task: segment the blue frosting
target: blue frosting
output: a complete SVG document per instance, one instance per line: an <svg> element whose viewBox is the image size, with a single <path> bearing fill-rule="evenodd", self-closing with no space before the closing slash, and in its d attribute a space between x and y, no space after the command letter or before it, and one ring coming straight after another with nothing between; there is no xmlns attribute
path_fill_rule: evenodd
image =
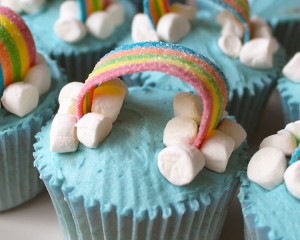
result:
<svg viewBox="0 0 300 240"><path fill-rule="evenodd" d="M245 222L246 230L248 233L248 239L266 239L275 240L281 239L292 240L296 240L300 239L300 233L299 229L300 223L300 201L293 197L288 191L284 183L283 183L271 191L267 191L256 184L248 180L245 173L242 179L242 183L238 197L241 203Z"/></svg>
<svg viewBox="0 0 300 240"><path fill-rule="evenodd" d="M164 126L173 116L173 105L174 92L150 88L142 88L137 87L129 89L130 93L124 104L117 121L113 125L112 131L106 140L96 149L90 149L80 145L77 152L64 154L54 153L49 150L49 134L51 122L47 124L37 136L38 141L35 146L35 166L39 169L40 175L52 188L60 187L69 201L74 202L82 198L86 207L90 207L100 202L102 212L106 212L113 208L120 214L126 214L133 213L137 218L142 217L147 213L150 217L157 213L157 208L161 208L163 216L169 216L172 211L171 207L184 201L200 200L206 202L210 201L210 197L220 198L225 191L230 189L235 185L237 172L245 166L247 159L247 155L242 147L235 151L231 157L226 172L222 174L216 173L206 169L200 172L192 183L186 186L180 187L172 185L161 175L157 166L157 155L164 147L162 142Z"/></svg>

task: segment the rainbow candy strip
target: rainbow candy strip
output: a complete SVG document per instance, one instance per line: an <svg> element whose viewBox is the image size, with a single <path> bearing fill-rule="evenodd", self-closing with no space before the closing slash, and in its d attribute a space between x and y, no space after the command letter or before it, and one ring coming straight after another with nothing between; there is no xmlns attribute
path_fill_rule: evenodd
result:
<svg viewBox="0 0 300 240"><path fill-rule="evenodd" d="M168 0L144 0L144 12L149 18L152 24L154 29L155 29L160 18L161 17L165 14L169 12L170 12L170 5Z"/></svg>
<svg viewBox="0 0 300 240"><path fill-rule="evenodd" d="M81 19L83 22L86 21L87 17L93 13L94 12L98 11L102 11L106 9L113 1L114 0L78 0L79 2L80 9L81 13Z"/></svg>
<svg viewBox="0 0 300 240"><path fill-rule="evenodd" d="M90 111L92 103L94 90L103 83L123 75L146 71L160 71L172 75L181 79L192 85L198 92L203 101L203 114L201 123L197 137L193 145L199 148L207 136L217 125L226 106L227 102L227 82L225 77L221 70L212 62L208 59L192 50L175 44L171 44L160 42L143 42L123 46L116 49L105 56L100 60L87 80L81 92L78 97L77 106L77 118L78 120L85 114Z"/></svg>
<svg viewBox="0 0 300 240"><path fill-rule="evenodd" d="M14 12L8 8L4 7L0 7L0 96L1 96L5 87L14 82L22 80L29 69L35 64L36 60L36 49L35 44L33 38L29 29L21 17Z"/></svg>
<svg viewBox="0 0 300 240"><path fill-rule="evenodd" d="M241 23L244 27L244 42L245 42L249 41L251 36L250 19L250 8L249 4L247 0L211 0L214 2L222 6L232 13Z"/></svg>

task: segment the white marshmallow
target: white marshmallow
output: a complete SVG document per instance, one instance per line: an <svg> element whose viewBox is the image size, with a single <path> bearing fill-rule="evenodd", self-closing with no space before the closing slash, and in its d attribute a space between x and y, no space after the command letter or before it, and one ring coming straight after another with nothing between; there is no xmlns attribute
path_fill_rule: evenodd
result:
<svg viewBox="0 0 300 240"><path fill-rule="evenodd" d="M233 151L235 144L234 140L229 136L228 135L217 130L213 130L211 134L205 141L201 147L200 150L202 153L204 157L205 161L205 167L216 172L217 172L221 173L225 171L230 157Z"/></svg>
<svg viewBox="0 0 300 240"><path fill-rule="evenodd" d="M69 43L75 43L80 41L86 36L87 32L85 25L80 21L75 19L60 19L54 23L54 31L57 36L62 40Z"/></svg>
<svg viewBox="0 0 300 240"><path fill-rule="evenodd" d="M113 20L115 26L118 26L122 25L125 20L125 9L123 5L119 3L113 3L106 8L106 12L110 14L111 16L111 20Z"/></svg>
<svg viewBox="0 0 300 240"><path fill-rule="evenodd" d="M251 37L254 38L271 38L272 36L272 30L268 24L262 19L256 16L255 16L250 19L251 26L252 32Z"/></svg>
<svg viewBox="0 0 300 240"><path fill-rule="evenodd" d="M221 25L222 27L226 22L228 19L229 21L234 19L235 18L233 14L229 11L225 9L226 10L223 10L218 14L216 19L217 23Z"/></svg>
<svg viewBox="0 0 300 240"><path fill-rule="evenodd" d="M64 153L65 152L72 152L76 151L79 143L78 139L77 139L75 123L76 125L76 118L74 115L66 114L56 114L52 122L50 133L50 150L54 152Z"/></svg>
<svg viewBox="0 0 300 240"><path fill-rule="evenodd" d="M256 39L250 40L250 41L243 45L243 46L240 53L240 61L247 66L255 68L272 68L273 64L273 55L274 47L272 44L272 40L270 39L262 38L258 38Z"/></svg>
<svg viewBox="0 0 300 240"><path fill-rule="evenodd" d="M265 138L261 143L259 147L260 149L266 147L271 147L279 149L287 156L291 156L297 146L296 138L295 137L292 133L287 130L285 130L278 132L278 133Z"/></svg>
<svg viewBox="0 0 300 240"><path fill-rule="evenodd" d="M284 154L281 150L274 148L270 147L266 147L261 149L253 155L248 165L247 172L248 178L252 181L264 188L270 190L282 183L283 179L283 175L286 168L287 163Z"/></svg>
<svg viewBox="0 0 300 240"><path fill-rule="evenodd" d="M22 10L27 13L30 14L32 14L38 12L44 5L46 1L47 0L19 0L19 4ZM13 1L17 1L15 0L10 0Z"/></svg>
<svg viewBox="0 0 300 240"><path fill-rule="evenodd" d="M225 110L222 115L221 118L221 120L227 118L229 115L227 111Z"/></svg>
<svg viewBox="0 0 300 240"><path fill-rule="evenodd" d="M65 101L73 98L77 99L77 97L82 89L84 85L84 83L78 82L72 82L67 84L61 89L61 90L59 94L58 100L59 104L61 104Z"/></svg>
<svg viewBox="0 0 300 240"><path fill-rule="evenodd" d="M289 192L295 197L300 200L300 161L298 161L294 163L287 168L284 174L284 178L286 186Z"/></svg>
<svg viewBox="0 0 300 240"><path fill-rule="evenodd" d="M57 113L60 114L65 114L76 115L77 111L76 107L77 99L75 98L68 98L60 104L59 108Z"/></svg>
<svg viewBox="0 0 300 240"><path fill-rule="evenodd" d="M80 20L80 9L79 5L77 1L68 0L61 3L63 4L60 5L59 14L59 18L62 19L73 19Z"/></svg>
<svg viewBox="0 0 300 240"><path fill-rule="evenodd" d="M228 18L224 23L222 27L221 35L222 34L224 36L228 35L231 36L233 35L236 36L241 39L243 38L244 32L243 28L239 22L233 18Z"/></svg>
<svg viewBox="0 0 300 240"><path fill-rule="evenodd" d="M223 53L231 57L235 58L239 56L242 47L242 43L240 38L235 35L221 35L221 36L218 41L218 44Z"/></svg>
<svg viewBox="0 0 300 240"><path fill-rule="evenodd" d="M286 125L285 129L292 133L297 139L300 139L300 121L295 121L297 122L293 122Z"/></svg>
<svg viewBox="0 0 300 240"><path fill-rule="evenodd" d="M96 88L93 99L91 111L97 113L101 114L109 118L114 122L117 118L120 111L126 94L125 90L118 87L111 86L107 85L108 86L101 85L100 87Z"/></svg>
<svg viewBox="0 0 300 240"><path fill-rule="evenodd" d="M197 135L198 129L197 124L194 120L184 117L175 117L168 122L164 130L163 142L166 146L175 145L192 145Z"/></svg>
<svg viewBox="0 0 300 240"><path fill-rule="evenodd" d="M243 143L247 136L247 134L243 127L239 124L231 119L226 118L222 120L216 129L226 134L231 137L234 141L235 143L234 150L235 150Z"/></svg>
<svg viewBox="0 0 300 240"><path fill-rule="evenodd" d="M22 117L26 115L36 108L38 104L39 98L39 93L37 88L31 84L23 82L17 82L10 85L4 90L3 95L1 99L2 103L6 110L20 117Z"/></svg>
<svg viewBox="0 0 300 240"><path fill-rule="evenodd" d="M202 116L203 108L202 100L201 100L200 96L187 92L180 92L175 95L174 100L173 106L174 108L174 115L176 116L180 116L193 119L199 125Z"/></svg>
<svg viewBox="0 0 300 240"><path fill-rule="evenodd" d="M205 163L202 155L200 151L196 148L192 146L186 145L173 145L175 146L170 146L162 150L158 155L158 166L161 173L168 181L175 185L181 186L190 183L195 177L203 168Z"/></svg>
<svg viewBox="0 0 300 240"><path fill-rule="evenodd" d="M176 42L183 38L184 37L190 32L191 26L189 21L184 17L176 13L167 13L160 18L157 25L157 33L160 39L164 41L172 42Z"/></svg>
<svg viewBox="0 0 300 240"><path fill-rule="evenodd" d="M95 113L87 113L78 121L76 125L77 129L77 135L78 139L81 143L87 147L91 148L95 148L107 137L110 132L112 128L112 123L111 119L108 118L103 115Z"/></svg>
<svg viewBox="0 0 300 240"><path fill-rule="evenodd" d="M197 8L195 6L174 2L171 6L171 12L173 12L181 15L187 19L189 21L195 20L197 12Z"/></svg>
<svg viewBox="0 0 300 240"><path fill-rule="evenodd" d="M99 12L95 12L90 15L87 19L86 21L86 25L88 30L91 35L98 39L105 39L109 37L114 31L116 26L115 26L113 18L115 17L110 14L106 12L100 11Z"/></svg>
<svg viewBox="0 0 300 240"><path fill-rule="evenodd" d="M1 0L0 2L0 6L4 6L9 8L14 11L18 13L21 13L22 10L20 4L18 0Z"/></svg>
<svg viewBox="0 0 300 240"><path fill-rule="evenodd" d="M48 65L42 64L38 64L34 66L30 68L30 69L25 76L23 80L25 82L29 83L33 85L38 89L39 95L41 95L47 92L49 89L51 85L51 73L49 68Z"/></svg>
<svg viewBox="0 0 300 240"><path fill-rule="evenodd" d="M155 30L152 26L150 20L146 14L139 13L135 15L133 19L131 28L132 32L131 35L133 42L153 41L159 41L158 35L157 34Z"/></svg>
<svg viewBox="0 0 300 240"><path fill-rule="evenodd" d="M46 60L44 56L41 54L37 52L36 57L36 65L41 64L48 65Z"/></svg>
<svg viewBox="0 0 300 240"><path fill-rule="evenodd" d="M283 70L283 74L290 80L296 82L300 82L300 52L297 52L289 62L284 66Z"/></svg>
<svg viewBox="0 0 300 240"><path fill-rule="evenodd" d="M101 84L101 87L108 86L120 88L124 90L125 92L125 98L128 94L128 88L125 82L123 81L119 78L115 78L115 79L105 82Z"/></svg>

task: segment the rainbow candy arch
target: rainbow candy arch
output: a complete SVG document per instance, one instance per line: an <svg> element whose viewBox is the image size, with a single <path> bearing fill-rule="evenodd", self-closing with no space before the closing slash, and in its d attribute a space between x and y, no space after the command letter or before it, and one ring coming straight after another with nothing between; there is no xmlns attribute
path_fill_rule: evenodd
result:
<svg viewBox="0 0 300 240"><path fill-rule="evenodd" d="M78 0L79 2L81 18L81 21L86 21L87 17L93 13L94 12L98 11L102 11L106 9L113 1L114 0Z"/></svg>
<svg viewBox="0 0 300 240"><path fill-rule="evenodd" d="M20 16L8 8L4 7L0 7L0 97L5 89L9 84L22 80L28 71L36 62L36 49L35 44L33 38L29 29L25 23Z"/></svg>
<svg viewBox="0 0 300 240"><path fill-rule="evenodd" d="M192 85L198 92L203 101L203 114L197 137L193 145L199 148L205 139L217 125L227 104L228 93L227 88L227 81L223 73L215 64L205 57L192 50L175 44L171 44L160 42L143 42L123 46L116 49L105 56L100 60L87 80L77 100L77 121L85 114L90 111L93 99L93 93L95 89L105 82L123 75L146 71L158 71L172 75L181 79Z"/></svg>
<svg viewBox="0 0 300 240"><path fill-rule="evenodd" d="M214 2L223 7L229 11L240 21L244 28L244 42L246 42L250 40L251 36L250 17L250 8L249 4L247 0L211 0Z"/></svg>
<svg viewBox="0 0 300 240"><path fill-rule="evenodd" d="M170 5L168 0L144 0L144 12L149 18L154 29L156 29L156 27L160 18L165 14L169 12L170 12Z"/></svg>

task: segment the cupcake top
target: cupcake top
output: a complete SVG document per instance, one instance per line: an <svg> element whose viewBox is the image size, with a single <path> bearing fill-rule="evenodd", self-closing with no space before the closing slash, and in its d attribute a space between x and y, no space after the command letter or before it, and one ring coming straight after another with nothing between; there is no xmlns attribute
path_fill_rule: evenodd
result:
<svg viewBox="0 0 300 240"><path fill-rule="evenodd" d="M20 117L22 117L31 112L38 104L39 96L47 92L51 84L51 76L50 71L44 58L37 53L32 35L29 29L20 16L8 8L4 7L0 7L0 36L1 42L0 63L0 94L2 103L6 110Z"/></svg>

